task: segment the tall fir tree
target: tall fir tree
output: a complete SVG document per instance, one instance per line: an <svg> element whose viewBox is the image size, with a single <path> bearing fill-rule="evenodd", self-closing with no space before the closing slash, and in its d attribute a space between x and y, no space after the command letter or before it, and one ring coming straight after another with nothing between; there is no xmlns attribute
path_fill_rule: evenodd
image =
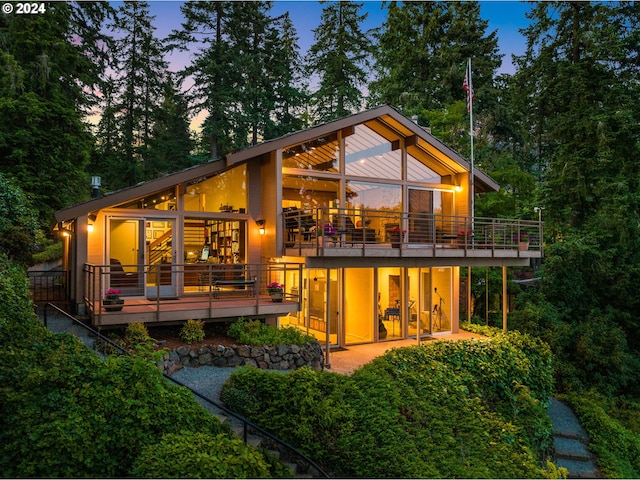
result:
<svg viewBox="0 0 640 480"><path fill-rule="evenodd" d="M385 4L388 12L386 21L376 33L377 48L375 52L375 78L369 85L370 95L369 104L391 104L409 116L417 115L421 117L423 111L441 110L461 99L461 89L468 57L473 59L473 83L476 94L475 108L478 112L496 100L492 81L497 69L501 64L501 57L498 53L497 35L495 31L488 33L488 22L480 17L480 4L473 2L392 2ZM426 119L420 118L421 123Z"/></svg>
<svg viewBox="0 0 640 480"><path fill-rule="evenodd" d="M307 71L310 76L315 75L319 77L318 87L313 93L312 103L316 122L324 122L342 117L357 112L363 107L364 101L363 90L366 84L371 52L371 43L367 34L361 30L361 25L368 15L359 13L364 4L360 3L339 1L337 2L320 2L324 5L321 17L321 23L314 31L314 43L310 48L306 57Z"/></svg>
<svg viewBox="0 0 640 480"><path fill-rule="evenodd" d="M186 95L193 113L209 112L201 127L201 140L200 149L209 152L209 158L214 161L231 149L230 135L233 129L233 123L229 113L235 105L234 86L239 83L234 66L235 59L226 36L226 26L230 18L231 2L226 1L212 2L187 2L180 7L185 19L180 29L173 31L168 39L170 48L185 51L196 45L201 46L193 55L193 60L180 74L182 79L188 79L194 83Z"/></svg>
<svg viewBox="0 0 640 480"><path fill-rule="evenodd" d="M84 118L94 105L94 95L104 67L101 46L106 40L99 30L111 10L104 4L68 3L46 2L46 11L35 15L0 15L0 35L2 39L2 50L0 54L0 116L3 120L0 127L0 171L15 181L30 198L43 224L51 224L55 210L81 200L89 194L89 187L84 170L92 150L93 139Z"/></svg>
<svg viewBox="0 0 640 480"><path fill-rule="evenodd" d="M188 105L182 93L178 92L171 73L165 82L162 102L155 113L153 130L148 145L148 165L150 170L146 171L150 177L156 177L184 169L194 164L191 155L194 146L189 126L188 113Z"/></svg>
<svg viewBox="0 0 640 480"><path fill-rule="evenodd" d="M542 188L546 229L551 233L545 255L543 291L547 299L559 309L566 334L562 355L580 372L576 375L585 386L594 386L614 392L627 391L637 385L637 369L628 362L630 346L637 362L640 357L640 299L632 293L640 281L640 166L636 160L640 155L640 115L637 106L640 96L637 60L640 49L638 41L640 10L636 4L615 3L542 2L535 5L529 15L532 24L524 31L527 38L527 52L517 59L518 68L514 86L519 109L528 128L524 143L544 171Z"/></svg>
<svg viewBox="0 0 640 480"><path fill-rule="evenodd" d="M113 75L116 91L114 106L119 127L121 144L120 148L121 156L119 164L111 166L119 172L115 187L129 186L153 177L154 166L149 164L148 146L154 122L154 115L163 91L163 83L166 75L167 63L163 57L163 50L159 40L154 35L153 18L150 14L149 3L142 1L125 1L118 11L118 16L111 27L120 37L115 41Z"/></svg>

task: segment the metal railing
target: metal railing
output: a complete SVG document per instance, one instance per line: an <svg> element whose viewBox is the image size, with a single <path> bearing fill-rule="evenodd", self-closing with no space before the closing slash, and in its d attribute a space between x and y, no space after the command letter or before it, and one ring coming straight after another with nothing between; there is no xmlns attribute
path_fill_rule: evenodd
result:
<svg viewBox="0 0 640 480"><path fill-rule="evenodd" d="M317 207L319 208L287 210L283 212L283 223L285 248L340 248L358 246L365 247L422 248L454 248L468 250L491 249L495 251L522 250L542 251L543 226L541 222L515 219L455 216L414 212L402 212L340 208Z"/></svg>
<svg viewBox="0 0 640 480"><path fill-rule="evenodd" d="M27 274L29 285L30 296L34 303L59 302L69 302L69 290L70 286L69 279L69 270L28 270Z"/></svg>
<svg viewBox="0 0 640 480"><path fill-rule="evenodd" d="M264 437L275 443L294 458L302 460L302 464L306 464L317 471L317 477L328 478L330 476L312 460L294 447L269 432L258 426L249 420L225 406L189 387L183 383L177 380L172 378L167 374L163 373L164 378L172 383L190 390L194 396L198 397L202 401L227 415L231 416L242 424L243 430L242 440L247 444L249 431L262 437ZM96 330L85 324L53 304L47 303L44 308L43 319L45 327L48 327L48 309L53 309L56 315L61 315L71 322L75 327L80 327L90 334L90 336L97 338L104 342L121 354L130 356L132 354Z"/></svg>
<svg viewBox="0 0 640 480"><path fill-rule="evenodd" d="M219 300L251 300L257 309L261 302L269 298L268 285L274 282L283 285L283 301L288 302L300 302L302 271L302 265L298 263L234 264L219 264L202 262L182 264L161 263L142 265L101 265L85 264L83 268L84 278L84 302L89 312L99 315L103 309L105 292L109 289L120 290L120 296L127 297L141 296L155 302L157 311L172 300L178 301L188 309L190 303L198 303L207 302L211 311Z"/></svg>

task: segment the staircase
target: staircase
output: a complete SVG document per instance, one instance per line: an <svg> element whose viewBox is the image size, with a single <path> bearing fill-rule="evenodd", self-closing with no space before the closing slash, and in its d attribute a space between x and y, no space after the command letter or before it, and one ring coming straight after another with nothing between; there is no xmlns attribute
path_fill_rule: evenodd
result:
<svg viewBox="0 0 640 480"><path fill-rule="evenodd" d="M553 434L555 458L555 462L558 467L565 467L568 471L568 478L579 478L584 479L601 478L601 474L595 464L593 456L588 450L589 438L571 409L564 403L552 397L548 411L553 425Z"/></svg>

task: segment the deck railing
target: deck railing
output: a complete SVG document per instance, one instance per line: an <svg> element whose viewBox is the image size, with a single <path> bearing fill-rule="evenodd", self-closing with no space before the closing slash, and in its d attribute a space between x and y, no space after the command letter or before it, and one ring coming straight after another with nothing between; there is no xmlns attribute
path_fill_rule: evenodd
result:
<svg viewBox="0 0 640 480"><path fill-rule="evenodd" d="M319 207L311 209L288 209L283 212L283 221L285 248L338 248L358 246L408 248L418 247L431 248L485 249L504 250L522 250L526 245L527 250L542 251L542 241L543 227L541 222L515 219L456 216L415 212L398 212L390 211Z"/></svg>
<svg viewBox="0 0 640 480"><path fill-rule="evenodd" d="M208 302L212 309L220 299L252 300L257 306L261 300L269 299L268 285L275 282L283 286L283 301L288 302L300 302L302 265L298 263L234 264L203 263L176 264L162 263L139 265L101 265L85 264L83 269L84 277L84 302L89 312L100 314L104 306L104 295L108 289L119 290L122 297L143 297L156 302L159 311L161 301L179 298L182 304Z"/></svg>

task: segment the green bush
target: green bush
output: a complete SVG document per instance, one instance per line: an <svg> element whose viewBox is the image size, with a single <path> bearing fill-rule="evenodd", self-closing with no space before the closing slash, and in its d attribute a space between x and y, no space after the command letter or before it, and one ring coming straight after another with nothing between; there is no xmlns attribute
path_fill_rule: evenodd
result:
<svg viewBox="0 0 640 480"><path fill-rule="evenodd" d="M315 337L308 335L293 327L278 328L265 325L265 324L258 320L246 320L241 318L230 325L227 334L232 338L242 344L251 345L264 345L293 344L302 346L307 343L315 341Z"/></svg>
<svg viewBox="0 0 640 480"><path fill-rule="evenodd" d="M203 321L197 320L189 319L183 326L180 331L180 338L184 341L189 344L200 342L205 338L204 325Z"/></svg>
<svg viewBox="0 0 640 480"><path fill-rule="evenodd" d="M230 430L198 404L189 390L171 385L154 365L147 360L133 356L111 357L103 361L70 334L52 334L38 321L28 297L28 284L23 270L0 258L0 409L0 475L5 477L88 478L130 477L132 467L143 450L168 434L200 434L218 438L234 438ZM271 477L281 470L271 460L264 460L270 467ZM241 458L256 457L245 448L237 447ZM231 465L218 467L233 472L236 465ZM228 449L237 449L230 439L226 444ZM184 477L194 476L185 471Z"/></svg>
<svg viewBox="0 0 640 480"><path fill-rule="evenodd" d="M563 398L571 405L591 440L589 448L597 457L599 467L606 478L640 478L640 436L617 419L612 417L608 412L615 411L614 400L606 399L599 394L592 392L584 392L578 395L568 395Z"/></svg>
<svg viewBox="0 0 640 480"><path fill-rule="evenodd" d="M152 340L145 325L143 323L135 322L127 325L125 332L125 339L128 344L133 346L140 343L144 343Z"/></svg>
<svg viewBox="0 0 640 480"><path fill-rule="evenodd" d="M540 470L537 458L549 444L551 429L546 410L552 379L549 349L542 343L526 336L514 334L489 340L432 343L421 346L394 349L358 370L350 377L328 372L318 372L305 368L285 374L254 369L241 369L234 373L222 391L222 400L266 429L283 434L285 439L340 476L376 478L381 477L537 477L554 474Z"/></svg>
<svg viewBox="0 0 640 480"><path fill-rule="evenodd" d="M224 435L213 436L205 433L182 432L175 434L165 434L159 443L147 445L137 459L131 472L132 476L142 478L269 478L274 476L285 477L292 477L292 471L281 469L275 472L273 467L268 460L256 450L248 447L238 438L231 439Z"/></svg>

